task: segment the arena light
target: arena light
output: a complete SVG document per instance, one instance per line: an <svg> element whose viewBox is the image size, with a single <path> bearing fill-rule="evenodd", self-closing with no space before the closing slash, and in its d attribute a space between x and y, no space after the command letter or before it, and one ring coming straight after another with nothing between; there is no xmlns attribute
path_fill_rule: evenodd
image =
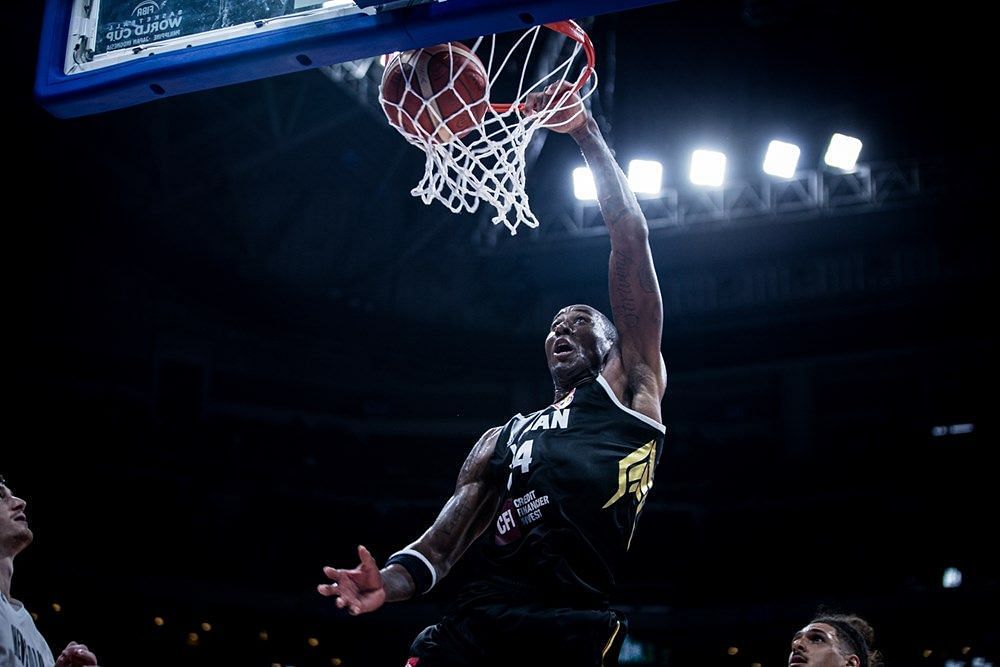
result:
<svg viewBox="0 0 1000 667"><path fill-rule="evenodd" d="M576 199L583 201L597 201L597 196L596 187L592 173L588 167L579 167L574 169L572 173L574 192Z"/></svg>
<svg viewBox="0 0 1000 667"><path fill-rule="evenodd" d="M854 169L862 147L862 143L859 139L838 133L832 134L832 136L823 160L828 165L846 171L853 171Z"/></svg>
<svg viewBox="0 0 1000 667"><path fill-rule="evenodd" d="M765 173L774 176L787 179L794 177L801 151L797 145L772 139L768 146L762 168Z"/></svg>
<svg viewBox="0 0 1000 667"><path fill-rule="evenodd" d="M957 424L934 426L931 431L933 437L941 437L953 435L962 435L972 433L975 431L975 425L972 423L959 423Z"/></svg>
<svg viewBox="0 0 1000 667"><path fill-rule="evenodd" d="M636 194L643 194L656 195L660 194L662 186L662 176L663 168L661 163L657 161L634 159L629 162L627 178L632 189Z"/></svg>
<svg viewBox="0 0 1000 667"><path fill-rule="evenodd" d="M692 152L691 165L689 177L691 182L696 185L719 187L724 183L726 156L720 152L699 149Z"/></svg>
<svg viewBox="0 0 1000 667"><path fill-rule="evenodd" d="M953 567L949 567L944 570L942 578L942 588L957 588L961 586L962 580L962 572L957 568Z"/></svg>

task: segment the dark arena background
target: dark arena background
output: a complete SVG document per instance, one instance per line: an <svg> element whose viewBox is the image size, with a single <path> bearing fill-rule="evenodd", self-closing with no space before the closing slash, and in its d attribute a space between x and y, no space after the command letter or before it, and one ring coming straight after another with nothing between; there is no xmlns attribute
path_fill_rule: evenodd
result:
<svg viewBox="0 0 1000 667"><path fill-rule="evenodd" d="M38 615L38 628L59 649L70 639L87 643L105 666L402 666L413 635L438 617L464 568L425 598L354 619L315 592L323 564L354 565L359 542L382 560L420 535L449 495L464 457L483 429L550 403L552 394L541 343L558 307L584 301L607 311L607 241L594 205L575 201L569 172L583 162L570 138L548 133L529 154L528 191L543 227L512 237L480 214L455 215L410 197L425 159L387 124L362 80L337 82L315 69L74 119L56 120L32 99L42 3L12 5L7 141L8 434L0 447L0 471L27 504L35 541L18 559L13 593ZM658 159L686 217L661 198L643 199L665 306L666 448L614 602L632 621L623 663L640 665L770 667L787 664L790 637L821 603L869 618L889 667L986 667L999 661L996 437L997 141L992 37L985 7L893 3L684 0L583 21L597 44L601 86L592 104L619 159ZM762 187L762 151L771 138L795 139L803 149L799 168L822 174L822 152L833 131L862 138L861 176L826 175L830 196L822 202ZM721 210L687 184L686 155L703 143L726 150L731 197Z"/></svg>

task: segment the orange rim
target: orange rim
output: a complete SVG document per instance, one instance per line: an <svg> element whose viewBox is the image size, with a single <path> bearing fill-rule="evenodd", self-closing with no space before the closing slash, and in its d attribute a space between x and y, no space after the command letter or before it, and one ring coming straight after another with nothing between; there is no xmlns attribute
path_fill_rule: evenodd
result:
<svg viewBox="0 0 1000 667"><path fill-rule="evenodd" d="M573 20L562 21L544 24L546 28L560 33L582 45L586 55L588 63L575 82L572 92L576 93L581 89L593 73L596 59L594 47L587 33ZM497 113L504 113L510 110L514 105L510 103L491 103L490 107ZM516 105L518 109L523 111L524 103Z"/></svg>

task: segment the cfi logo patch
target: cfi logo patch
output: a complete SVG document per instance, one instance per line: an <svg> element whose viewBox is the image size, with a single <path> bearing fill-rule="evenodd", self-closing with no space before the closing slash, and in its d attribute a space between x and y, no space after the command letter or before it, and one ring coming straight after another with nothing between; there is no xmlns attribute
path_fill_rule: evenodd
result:
<svg viewBox="0 0 1000 667"><path fill-rule="evenodd" d="M515 515L516 510L513 500L507 499L496 521L495 542L498 545L506 545L520 538L521 536L521 531L519 522Z"/></svg>
<svg viewBox="0 0 1000 667"><path fill-rule="evenodd" d="M420 657L410 657L406 662L404 667L417 667L420 662Z"/></svg>

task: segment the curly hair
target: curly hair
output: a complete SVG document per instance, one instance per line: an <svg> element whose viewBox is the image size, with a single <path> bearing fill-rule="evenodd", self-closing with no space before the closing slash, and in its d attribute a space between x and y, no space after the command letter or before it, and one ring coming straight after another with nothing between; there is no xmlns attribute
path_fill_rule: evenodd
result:
<svg viewBox="0 0 1000 667"><path fill-rule="evenodd" d="M839 647L844 655L854 654L859 657L861 667L881 667L883 663L880 652L872 648L874 641L874 631L871 625L864 619L854 614L843 614L820 608L811 623L823 623L836 628Z"/></svg>

